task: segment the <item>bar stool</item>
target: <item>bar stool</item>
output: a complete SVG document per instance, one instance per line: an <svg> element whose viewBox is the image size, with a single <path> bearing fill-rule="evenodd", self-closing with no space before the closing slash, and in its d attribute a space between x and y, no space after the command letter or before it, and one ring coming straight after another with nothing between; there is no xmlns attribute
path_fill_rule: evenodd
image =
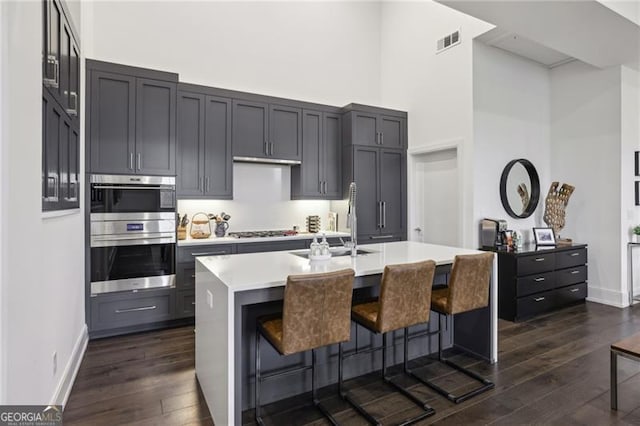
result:
<svg viewBox="0 0 640 426"><path fill-rule="evenodd" d="M489 253L470 255L459 255L455 257L448 286L446 288L433 290L431 309L439 314L438 327L438 360L479 382L481 386L462 395L456 396L440 387L431 381L422 379L412 372L409 373L415 378L456 404L495 387L494 383L463 367L443 357L442 328L442 318L446 319L446 315L453 315L487 307L489 303L490 278L494 254Z"/></svg>
<svg viewBox="0 0 640 426"><path fill-rule="evenodd" d="M283 312L281 316L271 316L259 318L257 324L255 355L255 417L257 424L262 425L260 401L260 391L261 381L299 371L312 370L312 402L333 425L338 424L331 415L321 404L317 397L315 374L316 356L314 349L338 343L341 356L342 352L342 342L350 340L350 310L353 290L354 272L351 268L340 271L316 274L289 276L285 287ZM260 361L260 336L264 336L280 355L287 355L312 350L312 366L296 367L283 371L262 375Z"/></svg>
<svg viewBox="0 0 640 426"><path fill-rule="evenodd" d="M383 346L364 351L357 351L346 356L347 357L382 349L382 380L423 409L422 413L406 421L403 425L410 424L435 414L435 410L411 393L405 388L392 381L386 374L387 365L386 354L388 332L397 330L404 329L404 369L408 371L408 327L419 324L423 324L429 322L432 286L436 263L432 260L408 264L387 265L383 271L379 298L374 301L357 304L352 307L352 319L358 324L377 334L383 334ZM381 424L345 392L341 395L372 424Z"/></svg>

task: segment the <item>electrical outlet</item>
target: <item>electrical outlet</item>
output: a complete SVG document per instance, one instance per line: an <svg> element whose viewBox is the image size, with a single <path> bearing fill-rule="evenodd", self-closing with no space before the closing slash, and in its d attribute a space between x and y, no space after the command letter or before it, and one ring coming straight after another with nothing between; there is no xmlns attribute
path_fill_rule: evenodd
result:
<svg viewBox="0 0 640 426"><path fill-rule="evenodd" d="M57 372L57 353L55 350L52 355L52 363L53 375L55 376Z"/></svg>
<svg viewBox="0 0 640 426"><path fill-rule="evenodd" d="M214 308L213 307L213 296L210 290L207 290L207 303L210 309Z"/></svg>

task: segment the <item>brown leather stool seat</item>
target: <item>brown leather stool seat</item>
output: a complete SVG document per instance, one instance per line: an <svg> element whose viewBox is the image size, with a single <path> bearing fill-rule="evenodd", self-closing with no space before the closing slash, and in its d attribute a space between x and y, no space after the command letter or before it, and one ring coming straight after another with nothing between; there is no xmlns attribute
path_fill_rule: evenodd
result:
<svg viewBox="0 0 640 426"><path fill-rule="evenodd" d="M382 276L379 299L357 304L352 307L352 319L358 324L363 326L373 332L383 334L383 346L372 350L382 349L382 376L383 380L424 410L421 414L402 423L403 425L413 423L435 414L435 410L404 388L394 382L386 375L387 363L386 359L387 339L387 332L404 329L404 367L407 372L408 354L408 327L429 322L432 284L436 266L433 260L408 264L386 265ZM346 393L343 397L349 402L365 417L373 424L380 424L377 420ZM351 353L347 356L351 356L369 351Z"/></svg>
<svg viewBox="0 0 640 426"><path fill-rule="evenodd" d="M336 421L317 399L315 380L316 348L339 343L339 351L342 355L342 342L350 340L350 311L353 288L354 272L351 268L340 271L316 274L289 276L285 288L282 315L259 318L257 322L255 368L256 374L255 397L255 416L257 424L264 425L260 410L260 386L262 381L296 371L312 369L312 399L314 404L332 424L337 425ZM260 355L260 336L265 337L282 356L312 350L312 365L264 375L261 374ZM342 377L340 363L338 376Z"/></svg>
<svg viewBox="0 0 640 426"><path fill-rule="evenodd" d="M442 319L447 315L453 315L487 307L489 302L490 278L494 256L493 252L469 255L459 255L455 257L448 285L448 287L434 290L431 301L431 309L439 314L438 341L438 359L446 364L481 383L481 386L457 397L432 382L413 376L422 382L455 403L459 403L494 387L492 382L463 367L443 358L442 351Z"/></svg>

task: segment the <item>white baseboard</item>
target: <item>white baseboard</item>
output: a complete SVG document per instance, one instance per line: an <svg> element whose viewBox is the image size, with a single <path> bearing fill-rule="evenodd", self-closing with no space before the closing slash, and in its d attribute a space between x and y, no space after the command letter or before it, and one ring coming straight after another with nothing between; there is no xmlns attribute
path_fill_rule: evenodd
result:
<svg viewBox="0 0 640 426"><path fill-rule="evenodd" d="M588 290L589 295L586 300L593 302L612 306L620 308L624 308L629 306L628 301L628 295L622 292L603 288L593 287L589 285Z"/></svg>
<svg viewBox="0 0 640 426"><path fill-rule="evenodd" d="M50 405L62 405L63 409L67 402L87 347L88 341L88 330L85 323L77 339L69 360L66 365L57 387L51 400Z"/></svg>

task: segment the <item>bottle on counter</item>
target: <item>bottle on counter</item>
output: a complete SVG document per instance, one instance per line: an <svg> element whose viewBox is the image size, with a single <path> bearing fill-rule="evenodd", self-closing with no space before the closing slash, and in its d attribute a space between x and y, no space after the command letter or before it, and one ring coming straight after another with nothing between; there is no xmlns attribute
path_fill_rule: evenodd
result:
<svg viewBox="0 0 640 426"><path fill-rule="evenodd" d="M317 235L314 235L312 243L310 245L310 256L311 256L315 257L320 255L320 245L317 240Z"/></svg>
<svg viewBox="0 0 640 426"><path fill-rule="evenodd" d="M326 236L323 232L322 239L322 241L320 243L320 253L318 253L322 256L327 256L330 254L329 245L328 241L326 240Z"/></svg>

